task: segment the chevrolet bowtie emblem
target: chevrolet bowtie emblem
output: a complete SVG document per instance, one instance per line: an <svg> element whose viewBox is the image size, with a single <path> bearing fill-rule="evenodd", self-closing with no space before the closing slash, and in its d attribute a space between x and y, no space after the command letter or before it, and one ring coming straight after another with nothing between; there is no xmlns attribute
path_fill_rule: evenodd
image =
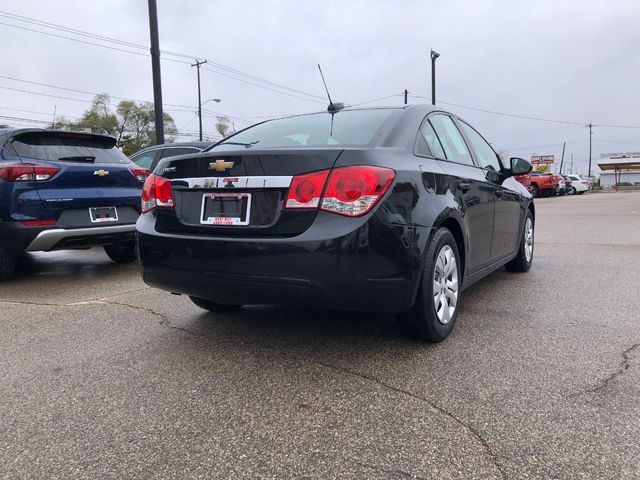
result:
<svg viewBox="0 0 640 480"><path fill-rule="evenodd" d="M104 176L109 175L110 172L105 170L97 170L93 172L93 174L99 176L103 177Z"/></svg>
<svg viewBox="0 0 640 480"><path fill-rule="evenodd" d="M213 162L209 163L209 169L213 169L219 172L232 168L234 166L234 162L228 162L224 160L220 159Z"/></svg>

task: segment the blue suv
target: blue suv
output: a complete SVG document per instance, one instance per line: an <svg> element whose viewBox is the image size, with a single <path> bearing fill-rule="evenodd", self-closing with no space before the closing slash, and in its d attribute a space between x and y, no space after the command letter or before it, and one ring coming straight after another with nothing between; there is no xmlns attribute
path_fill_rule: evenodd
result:
<svg viewBox="0 0 640 480"><path fill-rule="evenodd" d="M141 188L149 171L132 163L116 146L116 140L109 136L86 133L38 129L13 129L0 127L0 279L10 276L14 270L17 256L23 252L81 249L96 246L103 246L106 253L114 261L120 263L135 261L135 223L139 215Z"/></svg>

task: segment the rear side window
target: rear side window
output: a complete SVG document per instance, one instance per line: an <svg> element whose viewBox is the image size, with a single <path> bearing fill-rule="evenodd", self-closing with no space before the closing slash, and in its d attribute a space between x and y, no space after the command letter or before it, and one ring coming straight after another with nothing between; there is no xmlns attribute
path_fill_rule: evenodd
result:
<svg viewBox="0 0 640 480"><path fill-rule="evenodd" d="M391 109L373 109L369 110L348 110L340 111L334 114L326 113L320 113L284 118L265 122L249 128L213 146L209 151L220 151L255 148L311 147L342 146L363 146L371 144L376 134L395 110Z"/></svg>
<svg viewBox="0 0 640 480"><path fill-rule="evenodd" d="M460 124L469 141L473 147L480 163L480 166L486 169L497 171L501 171L501 166L496 153L493 149L476 130L461 120Z"/></svg>
<svg viewBox="0 0 640 480"><path fill-rule="evenodd" d="M160 158L164 158L193 153L196 153L200 151L199 149L188 147L175 147L171 148L167 148L163 149Z"/></svg>
<svg viewBox="0 0 640 480"><path fill-rule="evenodd" d="M131 160L137 165L142 168L150 169L153 162L157 153L157 149L152 151L146 152L132 157Z"/></svg>
<svg viewBox="0 0 640 480"><path fill-rule="evenodd" d="M19 156L43 160L94 163L109 163L114 164L129 163L128 158L119 150L115 146L115 138L103 137L71 133L61 133L53 132L30 132L16 135L11 142L12 147Z"/></svg>
<svg viewBox="0 0 640 480"><path fill-rule="evenodd" d="M446 156L446 159L454 162L473 166L474 164L471 156L464 140L460 132L453 122L451 118L445 115L433 115L428 118L439 139Z"/></svg>
<svg viewBox="0 0 640 480"><path fill-rule="evenodd" d="M432 154L437 158L444 159L446 158L444 151L440 142L432 126L429 121L425 121L420 130L420 134L421 138L427 145Z"/></svg>

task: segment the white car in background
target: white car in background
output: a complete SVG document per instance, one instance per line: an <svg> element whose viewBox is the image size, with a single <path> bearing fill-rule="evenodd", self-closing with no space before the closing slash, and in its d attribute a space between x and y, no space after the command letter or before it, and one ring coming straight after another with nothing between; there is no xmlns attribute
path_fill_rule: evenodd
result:
<svg viewBox="0 0 640 480"><path fill-rule="evenodd" d="M570 189L567 193L572 195L577 194L582 194L590 189L591 183L587 179L575 174L566 175L571 179L571 184L569 188Z"/></svg>

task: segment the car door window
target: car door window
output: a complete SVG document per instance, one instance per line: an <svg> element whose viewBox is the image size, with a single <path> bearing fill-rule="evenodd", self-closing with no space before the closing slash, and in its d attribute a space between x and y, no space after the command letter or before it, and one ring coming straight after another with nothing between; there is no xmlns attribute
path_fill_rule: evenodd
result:
<svg viewBox="0 0 640 480"><path fill-rule="evenodd" d="M131 159L135 164L142 168L150 169L151 166L156 155L157 151L146 152L141 154L137 156L133 156Z"/></svg>
<svg viewBox="0 0 640 480"><path fill-rule="evenodd" d="M444 159L446 158L444 151L436 134L432 126L429 121L425 121L421 128L419 133L420 139L425 141L418 143L418 153L424 155L429 155L431 154L437 158ZM420 148L424 143L428 146L430 153Z"/></svg>
<svg viewBox="0 0 640 480"><path fill-rule="evenodd" d="M501 165L497 156L497 155L493 149L476 130L461 120L460 123L461 127L468 139L474 149L480 163L480 166L486 169L497 171L501 171Z"/></svg>
<svg viewBox="0 0 640 480"><path fill-rule="evenodd" d="M470 153L460 132L449 116L438 114L429 116L429 120L438 138L446 156L446 159L455 162L468 165L475 165Z"/></svg>
<svg viewBox="0 0 640 480"><path fill-rule="evenodd" d="M196 153L200 151L199 149L191 147L175 147L173 148L167 148L163 149L160 157L161 159L165 158L192 153Z"/></svg>

